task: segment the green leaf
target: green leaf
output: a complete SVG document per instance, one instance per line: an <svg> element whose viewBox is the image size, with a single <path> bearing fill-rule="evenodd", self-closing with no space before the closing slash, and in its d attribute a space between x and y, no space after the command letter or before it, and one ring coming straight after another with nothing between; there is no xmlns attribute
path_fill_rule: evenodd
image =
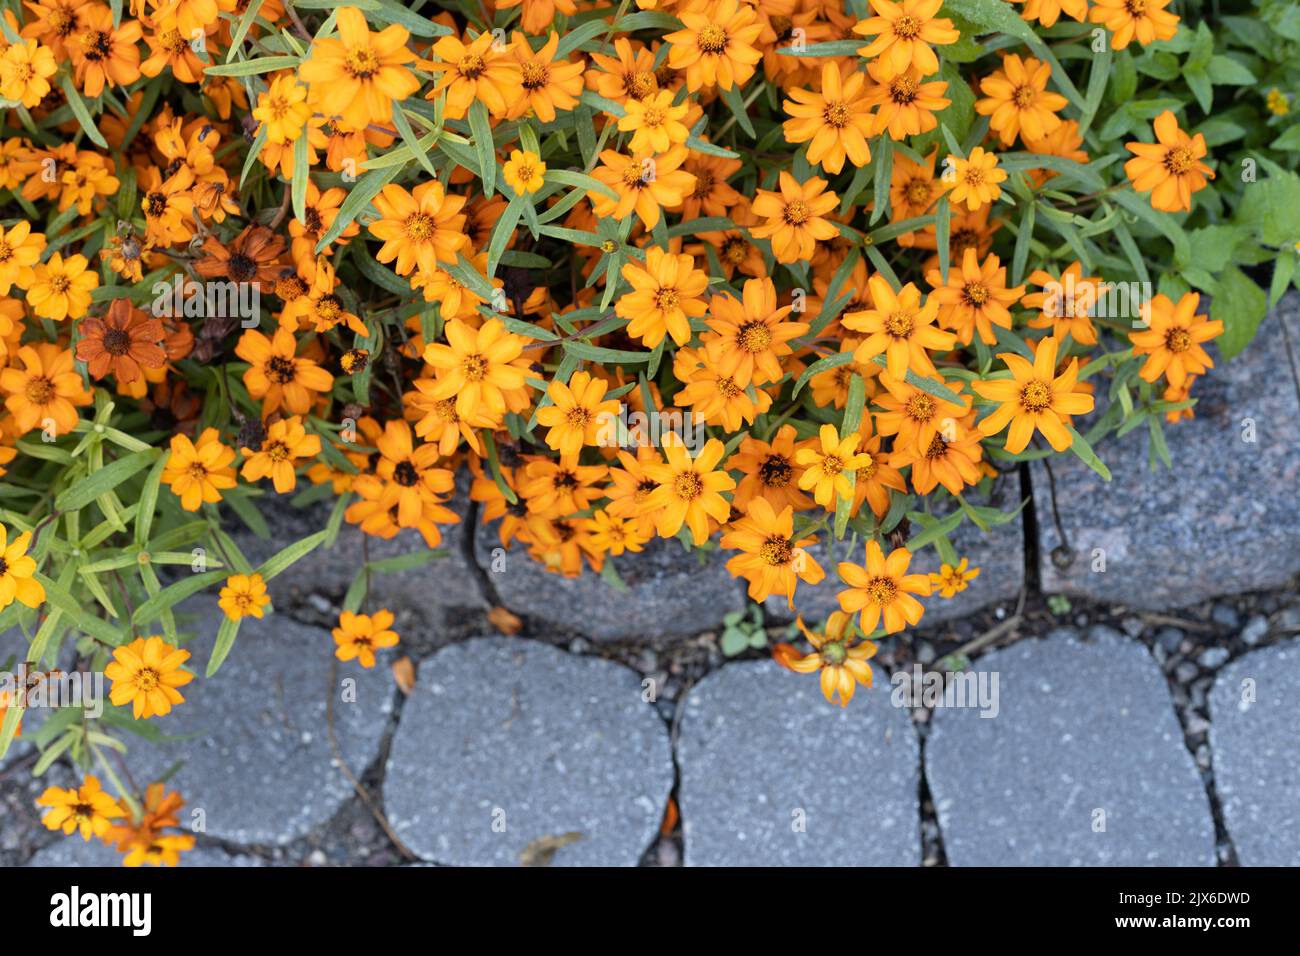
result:
<svg viewBox="0 0 1300 956"><path fill-rule="evenodd" d="M1113 480L1108 468L1098 457L1091 446L1077 430L1070 424L1066 424L1065 428L1071 435L1073 440L1070 449L1077 457L1106 481Z"/></svg>
<svg viewBox="0 0 1300 956"><path fill-rule="evenodd" d="M135 543L142 547L148 542L158 498L163 472L169 458L169 452L161 455L148 476L140 495L134 537Z"/></svg>
<svg viewBox="0 0 1300 956"><path fill-rule="evenodd" d="M205 677L211 677L216 674L233 647L241 622L223 616L214 644L213 649L206 668Z"/></svg>
<svg viewBox="0 0 1300 956"><path fill-rule="evenodd" d="M748 114L748 110L742 98L739 86L734 85L729 89L721 91L723 101L731 112L737 123L748 135L752 139L757 138L756 133Z"/></svg>
<svg viewBox="0 0 1300 956"><path fill-rule="evenodd" d="M297 221L302 222L306 220L306 203L307 187L310 169L308 158L308 136L305 128L294 144L294 168L291 184L291 203L294 216Z"/></svg>
<svg viewBox="0 0 1300 956"><path fill-rule="evenodd" d="M219 569L186 577L164 589L136 608L132 618L132 624L142 625L159 618L163 613L212 584L224 580L228 573Z"/></svg>
<svg viewBox="0 0 1300 956"><path fill-rule="evenodd" d="M482 100L475 99L470 107L468 117L479 174L482 181L484 194L488 199L494 194L497 167L490 121L486 106Z"/></svg>
<svg viewBox="0 0 1300 956"><path fill-rule="evenodd" d="M227 64L232 62L244 39L263 5L264 0L251 0L248 6L231 35L231 41L226 60Z"/></svg>
<svg viewBox="0 0 1300 956"><path fill-rule="evenodd" d="M807 367L796 382L792 394L796 398L804 386L812 377L841 366L851 363L854 356L854 352L843 352L821 358Z"/></svg>
<svg viewBox="0 0 1300 956"><path fill-rule="evenodd" d="M261 575L264 581L269 581L320 545L325 539L328 534L327 530L322 530L297 541L278 552L261 565L256 572Z"/></svg>
<svg viewBox="0 0 1300 956"><path fill-rule="evenodd" d="M86 479L61 492L55 499L55 510L62 512L79 510L116 487L153 462L160 452L157 448L125 456L96 471Z"/></svg>
<svg viewBox="0 0 1300 956"><path fill-rule="evenodd" d="M544 181L549 184L559 184L578 188L586 192L597 192L609 198L617 200L619 196L611 187L589 175L569 170L559 169L548 169L544 176Z"/></svg>
<svg viewBox="0 0 1300 956"><path fill-rule="evenodd" d="M296 69L300 63L300 58L296 56L282 55L264 57L251 60L208 66L204 72L204 76L218 76L241 77L261 74L284 69Z"/></svg>
<svg viewBox="0 0 1300 956"><path fill-rule="evenodd" d="M1224 322L1224 332L1216 343L1224 357L1229 359L1237 355L1249 345L1267 312L1267 299L1264 292L1236 266L1230 266L1220 274L1210 305L1210 317Z"/></svg>
<svg viewBox="0 0 1300 956"><path fill-rule="evenodd" d="M77 121L90 140L102 149L108 149L108 144L98 129L88 110L84 101L72 82L70 74L64 74L60 80L60 86Z"/></svg>
<svg viewBox="0 0 1300 956"><path fill-rule="evenodd" d="M429 156L427 147L423 146L416 136L404 111L399 105L395 105L392 113L393 121L404 143L427 173L433 178L437 178L438 174Z"/></svg>

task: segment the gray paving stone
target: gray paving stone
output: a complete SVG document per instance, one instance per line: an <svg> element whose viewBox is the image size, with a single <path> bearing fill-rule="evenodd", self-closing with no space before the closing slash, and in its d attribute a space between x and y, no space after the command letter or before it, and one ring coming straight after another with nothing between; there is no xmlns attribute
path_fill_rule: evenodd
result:
<svg viewBox="0 0 1300 956"><path fill-rule="evenodd" d="M158 778L178 760L185 763L168 784L183 795L186 815L196 808L204 810L207 835L243 845L288 843L329 820L355 792L333 757L326 721L327 695L334 694L334 721L340 749L351 770L358 775L375 759L391 712L394 688L384 654L375 668L367 671L355 663L338 664L338 687L329 682L334 643L329 632L274 614L259 621L246 618L230 655L214 678L202 677L221 615L214 598L186 602L179 610L200 612L191 667L199 676L182 691L187 700L166 716L150 720L164 735L187 738L160 744L130 739L128 762L138 786Z"/></svg>
<svg viewBox="0 0 1300 956"><path fill-rule="evenodd" d="M921 862L921 844L918 796L919 747L909 713L890 704L890 683L878 671L874 689L859 688L847 709L825 701L816 676L792 674L770 661L733 663L707 677L687 695L677 748L681 777L679 796L687 866L915 866Z"/></svg>
<svg viewBox="0 0 1300 956"><path fill-rule="evenodd" d="M929 598L921 598L926 611L920 626L925 627L961 618L990 605L1015 602L1024 584L1024 530L1021 516L1009 522L991 527L987 534L966 519L949 538L959 557L969 558L970 566L980 568L981 573L965 590L946 600L936 593ZM785 597L773 595L765 603L766 613L775 620L788 621L801 614L806 622L822 620L839 607L837 595L845 586L836 573L836 565L842 561L863 562L865 544L861 540L849 554L849 538L834 543L828 534L822 533L817 544L809 548L810 555L827 573L822 582L814 587L800 581L795 593L795 611L791 612ZM908 573L933 573L939 571L942 563L934 547L926 545L914 554ZM1009 512L1019 505L1019 483L1014 475L1002 481L998 498L988 503Z"/></svg>
<svg viewBox="0 0 1300 956"><path fill-rule="evenodd" d="M416 568L371 575L371 604L392 609L399 625L420 625L437 629L467 609L482 610L488 607L480 588L478 573L469 560L466 546L468 498L459 494L448 506L462 516L462 524L443 526L442 556ZM370 562L429 550L420 533L407 529L388 540L363 534L358 527L344 522L332 549L319 549L298 562L267 584L274 601L296 607L315 594L340 602L368 554ZM240 523L232 537L255 566L292 542L326 527L334 499L299 510L290 505L288 496L280 497L270 493L260 500L260 509L271 533L270 539L260 538Z"/></svg>
<svg viewBox="0 0 1300 956"><path fill-rule="evenodd" d="M56 841L34 855L26 865L30 867L116 867L122 864L123 854L97 839L84 842L78 834L67 838L61 835ZM246 854L229 854L218 848L197 846L182 854L178 866L191 867L259 867L267 865L260 859Z"/></svg>
<svg viewBox="0 0 1300 956"><path fill-rule="evenodd" d="M678 540L652 539L640 553L611 558L628 590L620 591L589 570L574 579L546 571L528 556L517 541L509 550L501 550L496 522L478 528L475 541L476 557L504 607L534 620L538 625L578 632L597 640L647 639L691 636L718 627L727 613L745 608L743 587L724 568L730 552L715 550L705 553L685 550Z"/></svg>
<svg viewBox="0 0 1300 956"><path fill-rule="evenodd" d="M634 866L655 837L673 782L673 766L666 725L642 696L642 682L633 671L605 660L568 654L540 642L509 638L481 638L448 646L421 663L418 685L406 702L392 745L384 785L384 804L395 833L416 853L427 860L458 865L519 866L523 851L543 839L578 833L580 838L556 851L551 865Z"/></svg>
<svg viewBox="0 0 1300 956"><path fill-rule="evenodd" d="M1164 429L1174 469L1148 469L1148 431L1144 427L1100 443L1096 450L1115 478L1107 484L1070 453L1053 459L1057 507L1076 558L1064 571L1053 565L1052 552L1061 542L1052 518L1048 475L1041 462L1032 464L1032 479L1039 525L1042 585L1045 591L1078 594L1103 601L1162 611L1188 605L1219 595L1284 586L1300 571L1300 469L1300 404L1280 320L1275 313L1261 324L1257 337L1245 352L1228 362L1216 357L1216 368L1195 384L1196 418ZM1281 303L1294 324L1300 300L1294 293ZM1104 572L1093 571L1095 557L1105 556ZM1253 426L1255 442L1244 440Z"/></svg>
<svg viewBox="0 0 1300 956"><path fill-rule="evenodd" d="M1209 734L1217 791L1221 801L1225 824L1243 866L1300 866L1300 736L1300 640L1294 640L1255 651L1228 665L1219 675L1210 696L1211 727Z"/></svg>
<svg viewBox="0 0 1300 956"><path fill-rule="evenodd" d="M1060 628L1041 640L1025 640L978 658L974 670L998 675L998 709L995 717L982 717L976 708L935 708L926 748L926 774L933 794L949 862L955 866L1191 866L1215 864L1215 835L1208 799L1176 719L1165 681L1144 647L1107 627L1094 627L1085 642L1074 629Z"/></svg>

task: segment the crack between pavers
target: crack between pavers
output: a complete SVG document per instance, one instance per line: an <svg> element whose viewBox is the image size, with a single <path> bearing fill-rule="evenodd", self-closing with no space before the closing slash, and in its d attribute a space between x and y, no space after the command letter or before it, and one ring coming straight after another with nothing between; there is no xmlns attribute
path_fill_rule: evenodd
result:
<svg viewBox="0 0 1300 956"><path fill-rule="evenodd" d="M478 563L475 544L480 513L480 503L470 498L462 528L463 532L460 543L462 554L477 580L481 596L490 608L504 606L488 571Z"/></svg>
<svg viewBox="0 0 1300 956"><path fill-rule="evenodd" d="M1028 462L1021 462L1019 466L1020 494L1021 500L1026 502L1021 512L1023 533L1024 584L1028 596L1036 596L1042 594L1041 576L1039 526L1030 467Z"/></svg>

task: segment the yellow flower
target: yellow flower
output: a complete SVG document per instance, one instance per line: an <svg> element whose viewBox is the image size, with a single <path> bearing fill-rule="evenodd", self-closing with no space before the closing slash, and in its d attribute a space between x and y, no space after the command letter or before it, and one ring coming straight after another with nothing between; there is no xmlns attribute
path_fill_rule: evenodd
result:
<svg viewBox="0 0 1300 956"><path fill-rule="evenodd" d="M547 167L537 154L530 151L513 150L508 161L503 168L504 180L518 194L527 194L536 192L542 187Z"/></svg>
<svg viewBox="0 0 1300 956"><path fill-rule="evenodd" d="M376 665L375 650L396 646L401 638L391 628L395 617L388 609L381 609L372 616L345 611L340 615L339 624L332 632L336 645L336 657L341 661L357 660L367 669Z"/></svg>
<svg viewBox="0 0 1300 956"><path fill-rule="evenodd" d="M237 574L230 576L220 593L219 606L230 620L236 621L248 616L260 619L263 617L263 608L270 604L266 586L260 574L255 573L250 575Z"/></svg>
<svg viewBox="0 0 1300 956"><path fill-rule="evenodd" d="M684 524L690 529L694 544L699 547L708 539L710 532L710 518L719 523L727 520L731 506L721 493L735 489L735 482L726 471L718 468L726 448L719 439L710 439L693 459L676 434L670 433L672 440L665 436L664 453L667 463L647 463L643 468L645 475L660 485L646 497L645 510L655 512L657 533L663 537L674 537Z"/></svg>
<svg viewBox="0 0 1300 956"><path fill-rule="evenodd" d="M838 205L839 197L832 191L827 191L827 180L815 177L801 185L789 172L782 170L779 179L779 191L758 190L752 208L755 215L768 221L750 231L755 238L770 238L777 262L784 264L811 260L817 242L824 242L840 234L834 223L823 217Z"/></svg>
<svg viewBox="0 0 1300 956"><path fill-rule="evenodd" d="M83 840L88 841L92 835L103 836L110 826L110 820L127 815L116 800L102 789L99 781L94 775L87 775L80 788L70 788L48 787L36 801L39 806L50 808L42 817L42 822L49 830L61 830L67 836L79 830Z"/></svg>
<svg viewBox="0 0 1300 956"><path fill-rule="evenodd" d="M1279 89L1275 87L1270 89L1266 97L1266 106L1269 111L1275 115L1280 116L1288 115L1290 111L1289 100L1286 94Z"/></svg>
<svg viewBox="0 0 1300 956"><path fill-rule="evenodd" d="M25 298L37 316L58 321L83 318L91 305L91 293L99 284L98 274L88 268L88 260L80 254L71 255L65 260L59 252L55 252L46 263L34 266L34 278Z"/></svg>
<svg viewBox="0 0 1300 956"><path fill-rule="evenodd" d="M820 672L820 686L827 701L833 703L838 693L840 706L845 707L854 695L857 684L872 687L872 671L867 661L877 653L877 645L869 640L863 639L855 643L849 627L852 615L837 610L830 615L823 632L819 633L808 628L801 617L796 618L796 624L815 649L814 653L798 658L791 653L778 656L778 660L789 669L801 673ZM788 645L781 646L793 652Z"/></svg>
<svg viewBox="0 0 1300 956"><path fill-rule="evenodd" d="M457 261L456 253L471 243L465 232L466 215L461 211L466 201L465 196L447 195L442 183L436 180L418 185L409 194L401 185L387 184L373 201L380 217L368 225L369 232L384 243L376 255L378 262L387 263L396 259L395 269L399 275L408 275L417 265L422 273L434 273L439 261L453 263Z"/></svg>
<svg viewBox="0 0 1300 956"><path fill-rule="evenodd" d="M938 60L930 44L947 45L957 42L961 35L950 19L934 17L942 5L942 0L901 0L900 4L887 0L869 0L877 16L858 22L853 29L856 34L876 38L857 52L862 56L879 59L891 76L903 73L910 67L915 67L923 77L939 72Z"/></svg>
<svg viewBox="0 0 1300 956"><path fill-rule="evenodd" d="M630 261L622 267L621 275L634 290L620 297L614 308L618 316L629 320L627 334L642 341L647 348L655 348L668 334L678 346L685 346L691 339L690 319L705 315L706 305L702 297L708 287L708 274L694 267L694 259L691 255L667 253L655 245L647 248L645 266Z"/></svg>
<svg viewBox="0 0 1300 956"><path fill-rule="evenodd" d="M131 703L135 720L168 714L173 706L184 702L184 698L176 689L193 681L193 674L180 668L191 655L189 651L175 648L157 635L146 638L138 638L128 645L117 647L113 653L114 660L106 666L104 673L113 682L110 691L110 699L115 707Z"/></svg>
<svg viewBox="0 0 1300 956"><path fill-rule="evenodd" d="M294 75L285 73L274 78L268 90L259 96L257 106L252 112L253 117L261 122L266 129L268 142L282 144L296 141L305 131L306 124L312 113L311 107L307 103L308 88L299 82Z"/></svg>
<svg viewBox="0 0 1300 956"><path fill-rule="evenodd" d="M584 445L596 445L603 428L619 411L618 400L602 401L608 387L606 382L585 371L576 371L567 383L552 380L546 392L553 403L539 409L536 414L538 423L548 428L546 439L547 445L566 457L576 456Z"/></svg>
<svg viewBox="0 0 1300 956"><path fill-rule="evenodd" d="M497 44L493 31L487 31L466 44L454 36L443 36L433 45L432 52L440 61L421 63L422 67L441 76L434 90L428 94L428 99L434 99L445 91L445 118L464 119L475 99L481 101L493 116L505 116L518 101L525 98L520 65L506 46Z"/></svg>
<svg viewBox="0 0 1300 956"><path fill-rule="evenodd" d="M38 607L45 599L45 592L40 582L34 578L36 567L35 560L26 553L32 538L32 532L25 532L17 536L11 543L8 539L8 530L0 523L0 609L6 608L16 599L22 604L30 608Z"/></svg>
<svg viewBox="0 0 1300 956"><path fill-rule="evenodd" d="M630 99L625 106L625 114L618 121L618 129L622 132L633 132L628 149L635 153L662 153L679 144L685 142L689 134L688 128L681 122L686 116L690 107L684 100L680 105L673 106L674 94L669 90L662 90L643 100Z"/></svg>
<svg viewBox="0 0 1300 956"><path fill-rule="evenodd" d="M639 523L636 519L615 517L607 509L600 509L594 513L593 517L585 522L589 535L589 543L601 552L617 556L629 552L642 552L644 543L650 538L639 529Z"/></svg>
<svg viewBox="0 0 1300 956"><path fill-rule="evenodd" d="M975 146L966 159L951 156L952 170L944 175L943 182L950 191L950 200L956 206L964 201L969 211L974 211L986 204L995 202L1001 196L1001 188L998 184L1007 178L1006 171L998 167L997 155L986 151L981 147Z"/></svg>
<svg viewBox="0 0 1300 956"><path fill-rule="evenodd" d="M860 610L860 623L864 634L873 634L883 618L886 633L897 633L909 625L916 626L925 610L913 595L929 596L932 584L926 574L906 574L912 555L905 547L893 550L887 559L875 538L866 543L865 565L843 562L838 565L839 576L850 587L838 594L841 610L851 614Z"/></svg>
<svg viewBox="0 0 1300 956"><path fill-rule="evenodd" d="M246 458L240 473L246 481L255 481L270 476L277 493L284 494L293 490L296 486L295 460L302 458L310 458L320 454L321 448L319 436L307 433L298 415L274 422L268 429L257 451L246 447L241 450Z"/></svg>
<svg viewBox="0 0 1300 956"><path fill-rule="evenodd" d="M1041 432L1055 451L1065 451L1072 445L1073 437L1067 429L1071 416L1089 413L1094 407L1093 396L1074 391L1078 373L1078 358L1072 358L1063 373L1056 375L1056 361L1059 342L1049 336L1038 343L1033 362L1015 353L999 353L998 358L1005 362L1012 374L1011 379L994 379L972 382L971 387L981 397L1000 403L1000 407L980 422L980 431L986 436L995 435L1010 426L1005 448L1008 453L1016 454L1024 450L1035 430Z"/></svg>
<svg viewBox="0 0 1300 956"><path fill-rule="evenodd" d="M964 556L955 567L943 562L939 573L931 573L930 578L932 586L943 598L950 599L957 593L966 590L970 582L979 576L981 568L968 568L969 562Z"/></svg>
<svg viewBox="0 0 1300 956"><path fill-rule="evenodd" d="M427 394L436 400L454 397L456 414L470 420L480 408L500 421L507 411L507 393L524 389L526 382L520 356L530 339L508 332L500 319L487 319L477 330L458 319L447 321L444 331L448 344L432 343L425 348L423 359L438 371L436 387Z"/></svg>
<svg viewBox="0 0 1300 956"><path fill-rule="evenodd" d="M329 116L340 116L353 128L363 128L372 123L391 122L393 101L400 102L420 89L420 80L404 65L418 59L406 46L410 35L407 28L394 24L375 34L370 33L363 13L354 7L344 7L337 11L338 38L317 39L312 42L310 56L299 68L302 79L311 84L311 97L321 112Z"/></svg>
<svg viewBox="0 0 1300 956"><path fill-rule="evenodd" d="M58 71L53 51L48 47L39 45L34 39L11 44L0 58L0 96L9 100L21 102L23 106L29 109L36 107L51 89L49 78Z"/></svg>
<svg viewBox="0 0 1300 956"><path fill-rule="evenodd" d="M754 8L737 0L720 0L715 4L694 4L677 12L684 29L666 35L664 39L670 46L667 65L674 70L686 69L687 89L693 92L703 87L716 85L725 90L745 85L763 55L753 45L764 29Z"/></svg>
<svg viewBox="0 0 1300 956"><path fill-rule="evenodd" d="M822 424L819 434L819 447L803 447L796 452L795 463L805 469L798 482L800 489L812 491L815 502L828 510L834 509L836 498L852 498L853 489L848 476L871 464L871 455L854 452L862 437L858 432L841 439L835 426L830 424Z"/></svg>
<svg viewBox="0 0 1300 956"><path fill-rule="evenodd" d="M33 232L29 223L20 220L7 231L0 225L0 295L8 295L12 286L28 290L35 278L34 270L46 245L45 234Z"/></svg>
<svg viewBox="0 0 1300 956"><path fill-rule="evenodd" d="M922 306L920 290L910 282L896 294L882 275L872 275L868 282L874 309L846 314L842 320L845 328L868 334L854 352L854 361L865 364L883 353L886 357L888 374L901 380L909 369L921 375L935 375L936 371L928 353L932 350L946 351L954 346L957 337L934 326L940 303L934 295Z"/></svg>
<svg viewBox="0 0 1300 956"><path fill-rule="evenodd" d="M216 503L221 500L221 490L236 487L235 471L231 464L235 457L235 451L221 443L217 429L210 427L203 431L196 444L183 434L174 435L171 440L168 461L164 468L162 479L181 500L182 508L187 511L197 511L203 502Z"/></svg>

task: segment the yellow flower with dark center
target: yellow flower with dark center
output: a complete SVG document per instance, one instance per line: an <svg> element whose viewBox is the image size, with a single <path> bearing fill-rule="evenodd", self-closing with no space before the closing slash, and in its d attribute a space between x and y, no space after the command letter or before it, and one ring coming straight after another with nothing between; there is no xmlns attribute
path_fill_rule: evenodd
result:
<svg viewBox="0 0 1300 956"><path fill-rule="evenodd" d="M376 663L375 651L395 646L399 641L399 635L391 629L395 617L388 609L380 609L373 616L345 611L341 613L338 626L332 632L336 645L335 655L341 661L357 660L366 669L372 668Z"/></svg>
<svg viewBox="0 0 1300 956"><path fill-rule="evenodd" d="M92 835L103 836L108 830L113 820L127 815L117 800L103 790L97 777L88 774L79 788L48 787L36 801L39 806L49 808L42 818L42 822L49 830L61 830L66 836L79 831L84 841L89 841Z"/></svg>
<svg viewBox="0 0 1300 956"><path fill-rule="evenodd" d="M923 76L919 69L909 68L901 73L891 74L883 60L877 60L867 65L867 72L875 82L867 91L867 102L875 108L869 134L874 136L887 130L892 140L900 140L936 129L938 122L936 114L951 105L951 100L943 95L947 91L948 83L942 80L922 82Z"/></svg>
<svg viewBox="0 0 1300 956"><path fill-rule="evenodd" d="M789 342L805 334L809 329L809 323L790 320L792 307L778 307L775 287L770 278L746 280L740 301L729 295L714 295L710 301L708 323L711 335L706 338L704 344L719 373L732 378L743 388L751 383L758 385L779 381L783 375L782 358L793 353Z"/></svg>
<svg viewBox="0 0 1300 956"><path fill-rule="evenodd" d="M956 566L943 563L939 572L930 574L931 586L942 598L949 599L968 588L970 582L979 576L981 568L969 568L969 558L962 557Z"/></svg>
<svg viewBox="0 0 1300 956"><path fill-rule="evenodd" d="M675 209L683 204L695 187L695 177L679 168L686 159L689 151L683 145L679 145L662 154L635 154L628 157L610 149L600 153L602 164L592 172L592 176L617 194L617 199L597 190L589 190L587 195L597 216L622 220L634 211L647 229L653 229L660 220L663 209Z"/></svg>
<svg viewBox="0 0 1300 956"><path fill-rule="evenodd" d="M11 543L8 539L8 529L0 523L0 610L6 608L16 599L26 607L35 608L44 602L46 596L42 584L35 579L36 561L26 553L33 536L32 532L22 532Z"/></svg>
<svg viewBox="0 0 1300 956"><path fill-rule="evenodd" d="M219 596L219 606L230 620L237 621L249 616L260 619L263 617L263 610L270 602L265 583L260 574L255 573L250 575L236 574L229 577Z"/></svg>
<svg viewBox="0 0 1300 956"><path fill-rule="evenodd" d="M793 509L788 505L778 514L764 497L756 497L750 501L746 515L735 521L721 539L721 547L743 552L728 560L727 568L733 576L745 578L749 583L748 594L753 601L762 602L774 594L786 596L790 609L794 607L793 597L799 579L816 586L824 577L825 572L804 548L816 542L816 537L796 538L793 529Z"/></svg>
<svg viewBox="0 0 1300 956"><path fill-rule="evenodd" d="M886 357L886 367L891 376L902 380L909 369L921 375L930 376L937 374L928 351L946 351L954 346L957 337L934 327L940 303L933 294L922 306L920 290L910 282L896 294L884 276L872 275L868 283L874 308L845 315L841 321L846 328L868 334L854 352L854 361L865 364L883 353Z"/></svg>
<svg viewBox="0 0 1300 956"><path fill-rule="evenodd" d="M829 510L834 510L837 498L851 498L854 491L848 476L870 464L871 455L855 452L862 436L856 433L841 438L835 425L823 424L820 429L817 447L803 447L796 452L795 463L805 469L799 480L799 487L806 491L811 490L816 503Z"/></svg>
<svg viewBox="0 0 1300 956"><path fill-rule="evenodd" d="M576 456L584 445L597 445L599 437L619 411L619 402L615 400L602 401L608 387L606 382L584 371L574 373L567 383L552 381L546 390L552 404L539 408L536 414L538 423L548 428L546 439L547 445L564 456Z"/></svg>
<svg viewBox="0 0 1300 956"><path fill-rule="evenodd" d="M787 653L774 655L782 665L798 673L820 672L820 686L827 701L833 704L838 694L840 706L845 707L854 695L857 684L871 688L873 678L872 671L867 661L874 656L878 648L874 642L864 639L856 640L851 631L851 614L837 611L831 613L823 631L819 632L808 628L801 617L796 618L796 625L813 647L815 652L798 658L790 645L780 645Z"/></svg>
<svg viewBox="0 0 1300 956"><path fill-rule="evenodd" d="M504 44L498 45L493 31L487 31L466 44L454 36L442 36L433 44L432 53L438 60L421 62L422 68L441 75L435 88L426 96L433 100L445 93L445 118L464 119L475 100L481 101L493 116L506 116L523 97L521 66Z"/></svg>
<svg viewBox="0 0 1300 956"><path fill-rule="evenodd" d="M269 339L258 330L249 328L242 334L235 353L250 364L242 377L251 397L262 402L262 413L265 418L283 407L296 416L309 412L315 399L314 393L327 393L333 385L333 376L310 358L296 356L298 344L293 334L284 328L278 328Z"/></svg>
<svg viewBox="0 0 1300 956"><path fill-rule="evenodd" d="M197 511L203 502L214 504L221 500L221 491L236 486L235 470L232 466L236 452L220 442L217 428L209 427L203 431L196 443L182 433L171 437L169 457L161 478L181 500L181 507L187 511Z"/></svg>
<svg viewBox="0 0 1300 956"><path fill-rule="evenodd" d="M138 720L168 714L173 706L184 702L184 698L177 689L191 682L195 676L181 667L191 655L189 651L175 648L158 635L145 638L138 638L129 644L113 649L113 660L106 667L104 673L111 680L110 699L115 707L131 703L134 718Z"/></svg>
<svg viewBox="0 0 1300 956"><path fill-rule="evenodd" d="M842 561L837 569L841 578L849 587L838 595L841 609L850 614L860 611L860 623L864 634L872 634L883 620L886 633L898 633L907 625L916 626L925 610L914 595L928 596L931 592L930 578L924 574L906 574L913 554L905 548L894 549L886 558L877 540L867 541L864 566Z"/></svg>
<svg viewBox="0 0 1300 956"><path fill-rule="evenodd" d="M1007 289L1006 270L996 255L990 254L981 265L975 248L966 248L959 266L950 267L946 284L939 269L930 270L925 278L934 288L929 300L937 304L940 325L955 331L960 344L969 345L977 331L982 342L990 345L998 342L992 326L1010 329L1012 325L1010 308L1016 304L1025 290L1024 286Z"/></svg>
<svg viewBox="0 0 1300 956"><path fill-rule="evenodd" d="M258 449L243 448L242 452L246 459L240 473L246 481L256 481L269 476L277 493L284 494L296 488L296 468L298 459L313 458L321 453L320 436L307 433L300 417L296 415L289 418L280 419L268 427Z"/></svg>
<svg viewBox="0 0 1300 956"><path fill-rule="evenodd" d="M439 261L454 264L457 260L457 252L467 247L470 241L465 232L466 217L462 210L466 202L466 196L447 194L442 183L436 180L416 186L409 194L401 185L387 184L373 201L380 217L368 225L369 232L384 243L376 255L378 262L386 263L396 260L395 269L399 275L408 275L417 267L424 273L434 273Z"/></svg>
<svg viewBox="0 0 1300 956"><path fill-rule="evenodd" d="M908 447L921 451L928 448L934 436L942 431L951 433L956 423L965 417L969 410L971 399L961 394L964 386L961 382L938 380L947 389L957 394L961 402L953 402L888 375L886 371L880 375L880 382L885 386L887 394L878 395L872 400L881 409L874 414L876 428L882 436L896 435L893 447L896 452Z"/></svg>
<svg viewBox="0 0 1300 956"><path fill-rule="evenodd" d="M1135 354L1148 356L1139 374L1145 381L1154 382L1163 374L1172 388L1181 389L1189 380L1209 370L1215 364L1204 348L1204 343L1222 334L1224 330L1224 323L1197 312L1200 300L1199 293L1189 292L1182 296L1176 304L1165 295L1158 295L1142 307L1142 317L1145 328L1134 329L1129 335Z"/></svg>
<svg viewBox="0 0 1300 956"><path fill-rule="evenodd" d="M659 484L646 499L646 509L655 513L658 535L673 538L684 525L690 530L695 546L703 545L711 532L710 520L719 524L726 521L730 512L730 504L720 493L735 489L735 480L719 467L726 448L719 439L709 439L693 458L677 435L671 434L664 438L663 452L666 462L648 463L643 466L645 475Z"/></svg>
<svg viewBox="0 0 1300 956"><path fill-rule="evenodd" d="M999 353L997 357L1006 363L1013 377L971 382L971 387L981 397L999 403L1000 407L980 422L979 429L986 436L992 436L1010 426L1005 448L1008 453L1016 454L1024 450L1035 430L1040 431L1056 451L1065 451L1073 444L1073 437L1067 429L1071 416L1091 412L1095 404L1092 396L1075 391L1078 372L1078 358L1072 358L1063 373L1056 375L1057 339L1049 337L1038 342L1032 363L1017 353Z"/></svg>

